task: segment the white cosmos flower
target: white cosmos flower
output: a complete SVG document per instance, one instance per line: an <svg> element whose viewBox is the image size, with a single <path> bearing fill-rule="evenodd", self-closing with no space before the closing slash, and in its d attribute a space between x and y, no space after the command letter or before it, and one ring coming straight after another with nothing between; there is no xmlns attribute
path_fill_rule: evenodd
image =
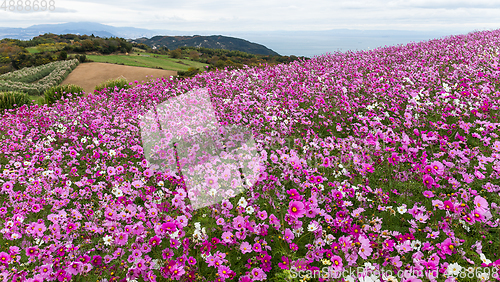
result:
<svg viewBox="0 0 500 282"><path fill-rule="evenodd" d="M309 223L308 227L308 231L311 232L313 232L319 229L319 227L320 227L318 222L314 221L310 223Z"/></svg>
<svg viewBox="0 0 500 282"><path fill-rule="evenodd" d="M238 205L244 208L246 208L247 204L248 204L244 197L243 197L238 201Z"/></svg>
<svg viewBox="0 0 500 282"><path fill-rule="evenodd" d="M397 210L400 214L402 214L406 213L407 210L405 205L398 207Z"/></svg>
<svg viewBox="0 0 500 282"><path fill-rule="evenodd" d="M115 188L114 188L112 192L116 197L119 197L123 196L123 191L121 189Z"/></svg>
<svg viewBox="0 0 500 282"><path fill-rule="evenodd" d="M486 257L482 252L480 255L480 258L483 263L488 264L492 263L492 261L486 258Z"/></svg>
<svg viewBox="0 0 500 282"><path fill-rule="evenodd" d="M461 267L458 263L454 263L449 265L448 265L447 269L447 273L450 275L455 276L459 275L462 269L462 265Z"/></svg>
<svg viewBox="0 0 500 282"><path fill-rule="evenodd" d="M208 192L208 194L213 197L216 195L216 190L212 188L212 190L211 188Z"/></svg>
<svg viewBox="0 0 500 282"><path fill-rule="evenodd" d="M255 209L251 206L247 206L246 208L246 212L249 214L253 214L254 210Z"/></svg>
<svg viewBox="0 0 500 282"><path fill-rule="evenodd" d="M107 235L102 239L104 240L104 244L106 245L110 245L112 240L112 236L108 235Z"/></svg>

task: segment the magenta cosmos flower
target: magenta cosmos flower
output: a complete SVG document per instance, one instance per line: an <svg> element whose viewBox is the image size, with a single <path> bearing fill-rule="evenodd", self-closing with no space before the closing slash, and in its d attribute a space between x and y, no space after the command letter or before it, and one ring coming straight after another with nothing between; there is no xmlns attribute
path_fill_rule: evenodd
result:
<svg viewBox="0 0 500 282"><path fill-rule="evenodd" d="M388 158L388 162L393 165L396 165L399 161L400 160L399 156L395 153L394 152L391 156L391 157Z"/></svg>
<svg viewBox="0 0 500 282"><path fill-rule="evenodd" d="M444 254L452 255L454 248L454 244L452 242L451 238L447 238L446 240L441 243L441 249Z"/></svg>
<svg viewBox="0 0 500 282"><path fill-rule="evenodd" d="M303 217L305 213L304 204L300 201L293 201L289 203L289 207L288 211L289 215L295 218L299 218Z"/></svg>
<svg viewBox="0 0 500 282"><path fill-rule="evenodd" d="M252 277L254 281L261 281L265 280L267 276L262 269L258 268L254 268L251 272Z"/></svg>
<svg viewBox="0 0 500 282"><path fill-rule="evenodd" d="M425 176L424 174L423 181L424 185L429 189L431 188L434 183L435 183L433 178L430 175L426 174Z"/></svg>

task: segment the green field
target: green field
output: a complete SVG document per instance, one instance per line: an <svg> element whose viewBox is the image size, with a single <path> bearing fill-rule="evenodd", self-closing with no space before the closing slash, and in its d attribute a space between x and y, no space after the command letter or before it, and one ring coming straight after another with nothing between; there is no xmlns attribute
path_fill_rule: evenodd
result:
<svg viewBox="0 0 500 282"><path fill-rule="evenodd" d="M118 64L133 66L155 68L161 68L166 70L183 71L187 71L191 67L202 69L208 65L201 63L192 61L185 59L175 59L171 58L166 55L161 55L149 53L144 53L140 55L135 54L123 55L125 54L113 55L87 55L87 58L93 61L98 62Z"/></svg>
<svg viewBox="0 0 500 282"><path fill-rule="evenodd" d="M29 53L33 54L34 53L40 53L40 51L35 47L29 47L25 48L27 49Z"/></svg>

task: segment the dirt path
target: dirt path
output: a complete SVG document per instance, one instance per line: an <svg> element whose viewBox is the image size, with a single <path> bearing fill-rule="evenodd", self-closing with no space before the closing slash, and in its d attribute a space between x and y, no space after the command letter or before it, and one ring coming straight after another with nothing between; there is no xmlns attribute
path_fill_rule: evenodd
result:
<svg viewBox="0 0 500 282"><path fill-rule="evenodd" d="M123 76L130 82L136 81L140 82L163 77L168 77L177 75L177 71L164 70L141 67L128 66L105 63L92 62L90 63L83 63L76 67L61 84L75 84L83 87L86 93L91 93L97 85L109 79L115 79Z"/></svg>

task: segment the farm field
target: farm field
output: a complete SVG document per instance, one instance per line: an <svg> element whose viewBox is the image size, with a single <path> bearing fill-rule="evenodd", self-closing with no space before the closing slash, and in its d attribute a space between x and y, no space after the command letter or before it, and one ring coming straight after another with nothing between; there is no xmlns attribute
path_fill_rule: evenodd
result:
<svg viewBox="0 0 500 282"><path fill-rule="evenodd" d="M96 62L119 64L124 64L124 65L141 67L156 68L160 67L166 70L183 71L187 71L191 67L201 69L208 65L201 63L192 61L185 59L175 59L171 58L166 55L160 55L149 53L139 53L142 55L138 55L135 53L127 55L122 54L116 55L87 55L87 58Z"/></svg>
<svg viewBox="0 0 500 282"><path fill-rule="evenodd" d="M0 277L8 281L240 281L332 281L463 282L500 281L500 29L366 51L329 54L287 64L205 72L191 78L170 80L162 78L121 91L106 90L49 105L24 107L4 114L0 120L1 153L0 158ZM212 142L192 144L183 156L180 141L214 133L218 136L234 127L246 129L253 140L238 147L244 152L255 150L256 154L233 155L232 147L247 137L242 133L225 143L218 156L210 156ZM215 204L196 207L200 197ZM192 188L191 172L200 174ZM206 121L216 117L216 129Z"/></svg>
<svg viewBox="0 0 500 282"><path fill-rule="evenodd" d="M103 63L92 62L90 63L82 63L69 74L61 84L74 84L83 87L86 94L93 93L93 91L97 85L109 79L116 79L122 77L126 78L130 82L138 81L139 82L146 81L163 77L169 78L171 76L177 76L177 71L154 69L143 67L137 67Z"/></svg>

